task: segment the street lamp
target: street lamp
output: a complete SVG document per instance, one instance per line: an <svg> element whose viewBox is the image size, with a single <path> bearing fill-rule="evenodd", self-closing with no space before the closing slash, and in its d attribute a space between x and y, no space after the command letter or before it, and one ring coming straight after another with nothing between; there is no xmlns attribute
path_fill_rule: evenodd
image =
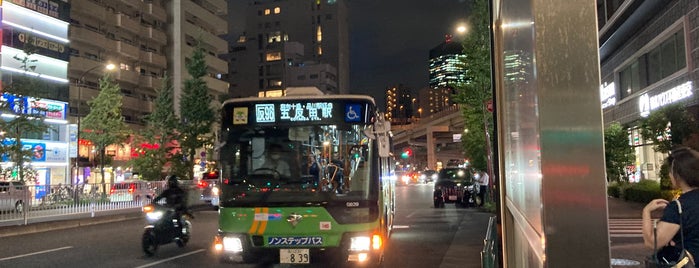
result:
<svg viewBox="0 0 699 268"><path fill-rule="evenodd" d="M91 68L85 71L81 74L79 78L76 82L76 87L78 90L78 101L76 107L77 126L77 130L76 141L77 139L76 148L75 171L76 172L75 176L76 184L79 176L79 160L80 154L79 156L80 144L80 127L82 115L81 116L80 108L82 100L82 87L84 84L84 79L87 74L101 67L104 67L106 71L110 71L115 69L117 67L113 64L110 63L106 65L98 65Z"/></svg>

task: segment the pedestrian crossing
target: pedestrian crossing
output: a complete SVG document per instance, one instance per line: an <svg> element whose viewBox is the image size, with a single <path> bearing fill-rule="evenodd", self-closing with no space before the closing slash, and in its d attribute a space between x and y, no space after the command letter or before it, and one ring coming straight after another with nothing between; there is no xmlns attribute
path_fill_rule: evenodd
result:
<svg viewBox="0 0 699 268"><path fill-rule="evenodd" d="M609 219L609 233L611 238L642 238L642 220L639 218L635 219Z"/></svg>

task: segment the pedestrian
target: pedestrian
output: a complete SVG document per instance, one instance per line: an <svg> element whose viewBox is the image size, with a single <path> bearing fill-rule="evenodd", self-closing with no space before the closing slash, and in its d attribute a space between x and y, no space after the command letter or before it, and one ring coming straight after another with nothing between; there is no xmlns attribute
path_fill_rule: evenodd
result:
<svg viewBox="0 0 699 268"><path fill-rule="evenodd" d="M683 246L693 256L699 256L699 190L699 152L687 147L681 147L671 151L669 155L665 160L669 168L669 175L673 188L681 189L681 194L678 198L679 202L672 202L662 199L656 199L649 202L642 211L642 227L644 244L655 252L656 248L660 248L666 245ZM654 226L651 216L651 212L662 209L663 213L659 221Z"/></svg>
<svg viewBox="0 0 699 268"><path fill-rule="evenodd" d="M489 182L489 176L487 172L483 171L481 171L480 175L478 180L480 185L479 194L481 201L480 206L484 206L483 205L486 201L487 194Z"/></svg>

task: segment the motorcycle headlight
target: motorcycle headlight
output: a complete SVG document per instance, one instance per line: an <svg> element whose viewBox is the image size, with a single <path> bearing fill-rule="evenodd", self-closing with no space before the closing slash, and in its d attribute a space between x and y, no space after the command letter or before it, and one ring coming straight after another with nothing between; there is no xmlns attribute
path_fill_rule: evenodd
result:
<svg viewBox="0 0 699 268"><path fill-rule="evenodd" d="M146 213L147 220L148 219L152 221L155 221L160 220L163 216L163 211L152 211L154 212L150 212Z"/></svg>

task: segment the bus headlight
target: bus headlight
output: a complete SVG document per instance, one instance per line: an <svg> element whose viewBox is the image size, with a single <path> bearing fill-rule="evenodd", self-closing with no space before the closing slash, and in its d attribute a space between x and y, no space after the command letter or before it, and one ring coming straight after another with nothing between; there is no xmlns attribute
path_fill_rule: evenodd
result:
<svg viewBox="0 0 699 268"><path fill-rule="evenodd" d="M242 252L243 250L242 242L240 238L238 237L226 237L224 236L222 240L222 247L223 251L228 252Z"/></svg>
<svg viewBox="0 0 699 268"><path fill-rule="evenodd" d="M382 239L381 235L376 234L371 236L362 236L352 237L350 241L350 246L349 251L368 251L372 249L377 250L381 249L382 245Z"/></svg>
<svg viewBox="0 0 699 268"><path fill-rule="evenodd" d="M349 250L352 251L367 251L370 249L371 245L371 241L370 237L366 236L360 236L358 237L353 237L352 236Z"/></svg>

